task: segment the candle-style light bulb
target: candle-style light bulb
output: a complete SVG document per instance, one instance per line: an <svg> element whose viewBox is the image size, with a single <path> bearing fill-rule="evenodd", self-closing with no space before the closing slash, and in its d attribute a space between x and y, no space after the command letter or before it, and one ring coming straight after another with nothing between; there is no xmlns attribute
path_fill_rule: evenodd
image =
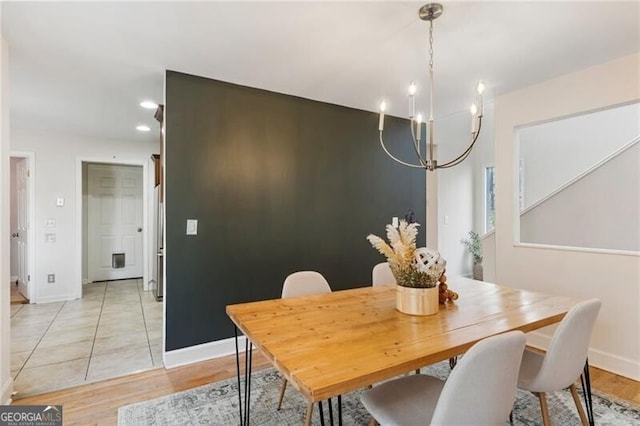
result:
<svg viewBox="0 0 640 426"><path fill-rule="evenodd" d="M408 90L410 107L410 117L412 120L414 116L415 118L415 96L417 89L417 88L414 82L411 82Z"/></svg>
<svg viewBox="0 0 640 426"><path fill-rule="evenodd" d="M471 132L472 134L476 132L476 115L478 111L478 109L476 105L474 104L472 104L470 108L471 116Z"/></svg>
<svg viewBox="0 0 640 426"><path fill-rule="evenodd" d="M421 113L418 113L416 118L417 128L416 135L416 139L419 140L421 139L421 131L422 127L423 117Z"/></svg>
<svg viewBox="0 0 640 426"><path fill-rule="evenodd" d="M379 131L382 132L384 127L384 117L386 108L386 104L384 100L380 102L379 108L380 112L379 119Z"/></svg>
<svg viewBox="0 0 640 426"><path fill-rule="evenodd" d="M483 114L483 93L485 89L485 85L483 81L479 81L477 88L477 89L479 96L479 100L478 98L479 104L479 115L482 116Z"/></svg>
<svg viewBox="0 0 640 426"><path fill-rule="evenodd" d="M413 96L416 94L417 88L414 82L411 82L408 90L409 96Z"/></svg>

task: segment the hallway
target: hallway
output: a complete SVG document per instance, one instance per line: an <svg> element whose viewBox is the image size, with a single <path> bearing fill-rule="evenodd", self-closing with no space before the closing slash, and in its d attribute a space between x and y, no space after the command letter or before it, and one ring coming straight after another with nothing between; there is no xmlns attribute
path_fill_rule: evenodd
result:
<svg viewBox="0 0 640 426"><path fill-rule="evenodd" d="M78 300L43 304L11 305L11 373L14 380L15 399L50 391L117 377L162 366L162 303L156 302L151 292L142 290L142 279L92 283L83 286L83 298Z"/></svg>

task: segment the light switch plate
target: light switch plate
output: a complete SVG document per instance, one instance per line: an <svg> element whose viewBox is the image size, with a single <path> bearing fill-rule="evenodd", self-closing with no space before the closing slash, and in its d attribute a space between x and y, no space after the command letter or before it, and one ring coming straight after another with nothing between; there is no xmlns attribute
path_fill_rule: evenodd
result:
<svg viewBox="0 0 640 426"><path fill-rule="evenodd" d="M392 226L396 228L399 226L399 222L398 217L392 217Z"/></svg>
<svg viewBox="0 0 640 426"><path fill-rule="evenodd" d="M52 218L50 218L45 221L45 226L48 228L52 228L56 226L56 220Z"/></svg>
<svg viewBox="0 0 640 426"><path fill-rule="evenodd" d="M186 234L187 235L197 235L198 221L197 219L187 219Z"/></svg>
<svg viewBox="0 0 640 426"><path fill-rule="evenodd" d="M45 242L48 243L55 243L56 241L56 234L54 233L45 233Z"/></svg>
<svg viewBox="0 0 640 426"><path fill-rule="evenodd" d="M64 206L65 201L63 197L58 197L56 200L56 205L57 207L61 207Z"/></svg>

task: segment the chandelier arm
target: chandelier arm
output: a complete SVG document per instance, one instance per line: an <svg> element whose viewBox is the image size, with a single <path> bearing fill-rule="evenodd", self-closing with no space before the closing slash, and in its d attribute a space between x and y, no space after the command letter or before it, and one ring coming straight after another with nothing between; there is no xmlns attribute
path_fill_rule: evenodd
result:
<svg viewBox="0 0 640 426"><path fill-rule="evenodd" d="M482 123L482 116L478 116L478 130L473 138L472 142L466 150L460 155L453 160L447 162L442 164L437 165L437 168L445 168L452 167L460 163L466 159L471 151L479 136L481 131Z"/></svg>
<svg viewBox="0 0 640 426"><path fill-rule="evenodd" d="M442 165L439 165L435 168L440 169L444 169L453 167L464 162L469 155L471 151L465 151L465 154L457 160L455 162L453 161L446 163Z"/></svg>
<svg viewBox="0 0 640 426"><path fill-rule="evenodd" d="M427 168L426 161L422 156L420 152L419 146L419 142L416 137L415 134L415 130L413 126L413 118L411 118L410 126L411 130L412 138L415 152L418 159L423 168ZM418 125L422 125L419 122Z"/></svg>
<svg viewBox="0 0 640 426"><path fill-rule="evenodd" d="M382 131L379 131L379 137L381 145L386 154L395 161L403 165L410 167L422 169L426 167L422 165L411 164L403 161L397 158L389 152L384 144L382 135ZM422 160L420 156L421 162Z"/></svg>
<svg viewBox="0 0 640 426"><path fill-rule="evenodd" d="M457 158L453 160L438 166L437 168L450 168L462 163L470 154L472 150L473 144L472 144L459 156Z"/></svg>
<svg viewBox="0 0 640 426"><path fill-rule="evenodd" d="M437 168L448 168L456 166L460 164L466 160L470 154L472 150L472 146L470 145L463 153L454 160L448 162L438 166Z"/></svg>

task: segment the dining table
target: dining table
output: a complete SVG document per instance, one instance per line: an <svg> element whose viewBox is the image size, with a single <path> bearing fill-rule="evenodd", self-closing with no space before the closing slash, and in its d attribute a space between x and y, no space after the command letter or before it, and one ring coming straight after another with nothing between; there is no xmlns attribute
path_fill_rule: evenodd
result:
<svg viewBox="0 0 640 426"><path fill-rule="evenodd" d="M253 348L257 349L307 401L305 424L310 425L314 403L336 397L341 411L340 396L424 367L462 355L477 342L490 336L515 330L530 332L559 322L579 300L559 295L521 289L479 281L463 277L451 277L446 284L460 296L457 300L440 304L437 314L425 316L407 315L396 310L396 285L369 286L300 297L259 301L228 305L225 310L234 325L235 337L239 415L241 424L249 425L251 389L251 369ZM244 334L244 369L241 369L242 338ZM240 390L242 370L244 374L244 391Z"/></svg>

